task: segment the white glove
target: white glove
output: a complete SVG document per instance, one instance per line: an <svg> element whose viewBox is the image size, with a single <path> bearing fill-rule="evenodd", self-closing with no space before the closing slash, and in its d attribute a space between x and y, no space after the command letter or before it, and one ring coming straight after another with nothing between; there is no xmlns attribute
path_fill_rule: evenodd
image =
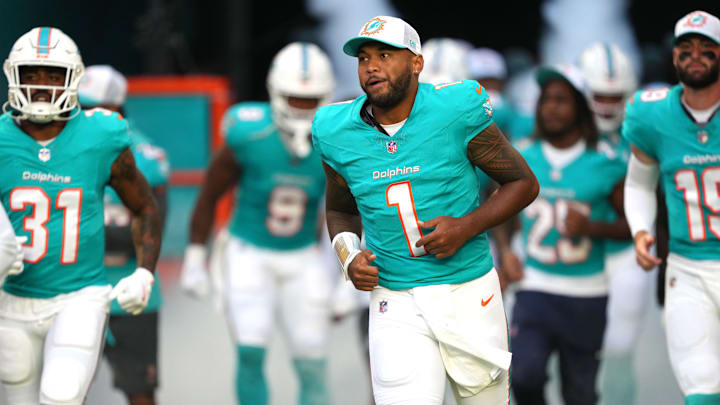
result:
<svg viewBox="0 0 720 405"><path fill-rule="evenodd" d="M134 273L120 280L113 289L110 294L110 301L116 298L122 309L131 314L136 315L142 312L148 303L154 281L154 275L148 270L139 266Z"/></svg>
<svg viewBox="0 0 720 405"><path fill-rule="evenodd" d="M181 274L180 281L182 289L187 293L198 298L203 298L208 295L210 288L210 282L206 264L207 256L207 250L205 246L200 244L191 244L186 249Z"/></svg>
<svg viewBox="0 0 720 405"><path fill-rule="evenodd" d="M16 235L15 240L16 238L17 251L15 259L10 266L7 272L8 275L17 275L21 273L24 269L24 251L23 244L29 239L25 236L17 237Z"/></svg>

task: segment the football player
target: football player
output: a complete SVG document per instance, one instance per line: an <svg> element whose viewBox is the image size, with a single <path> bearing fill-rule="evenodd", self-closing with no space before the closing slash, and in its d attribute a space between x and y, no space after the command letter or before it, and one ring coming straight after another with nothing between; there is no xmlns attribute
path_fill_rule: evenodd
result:
<svg viewBox="0 0 720 405"><path fill-rule="evenodd" d="M329 101L334 85L332 67L326 55L313 43L295 42L284 47L274 57L266 80L271 102L244 102L231 107L223 118L225 144L212 159L194 209L190 227L190 244L186 250L181 279L183 288L194 295L203 296L209 291L205 243L210 235L216 204L222 194L237 185L237 195L233 218L229 226L230 237L225 250L224 289L225 314L237 349L236 389L239 402L245 405L262 405L268 402L268 391L263 370L264 361L276 314L280 313L284 331L287 335L300 387L299 404L328 404L330 400L326 383L326 361L330 315L330 300L333 281L332 274L324 267L318 243L319 208L326 183L318 151L312 148L310 133L311 122L316 109Z"/></svg>
<svg viewBox="0 0 720 405"><path fill-rule="evenodd" d="M437 85L444 83L448 83L469 78L468 67L468 52L472 49L472 45L466 41L460 39L448 38L433 38L424 42L423 47L423 56L425 60L425 65L419 76L419 81Z"/></svg>
<svg viewBox="0 0 720 405"><path fill-rule="evenodd" d="M0 161L4 162L0 176L0 197L17 235L29 237L24 246L25 270L21 273L7 277L0 298L0 374L9 404L82 404L93 377L102 345L110 300L116 298L123 309L133 314L139 314L146 305L154 278L153 273L161 245L161 219L148 183L135 166L126 121L116 113L106 110L81 111L77 101L77 91L84 69L77 45L58 28L38 27L24 34L15 42L3 67L9 84L8 101L0 118ZM115 190L132 215L133 240L139 260L137 268L112 288L107 281L103 264L104 240L103 195L107 184Z"/></svg>
<svg viewBox="0 0 720 405"><path fill-rule="evenodd" d="M155 403L154 392L157 386L158 367L157 362L158 328L158 312L161 302L160 282L155 282L152 287L146 308L140 315L130 316L115 302L111 303L106 344L104 350L113 371L114 385L124 393L131 405L151 405ZM105 264L109 283L115 285L135 269L138 261L132 241L130 213L118 196L111 188L107 187L105 191ZM79 86L79 101L84 109L102 108L125 115L123 107L127 93L127 81L122 74L109 65L95 65L87 67ZM169 165L164 150L154 145L128 120L131 137L131 148L137 167L143 174L151 187L163 221L167 210L166 200Z"/></svg>
<svg viewBox="0 0 720 405"><path fill-rule="evenodd" d="M673 45L673 63L680 83L674 87L637 92L628 102L621 133L631 144L632 153L627 172L625 210L633 235L637 261L646 271L660 264L661 260L652 254L650 248L655 242L653 232L657 209L654 190L661 179L669 221L669 250L666 271L664 324L671 364L687 404L720 404L720 320L717 303L720 299L720 225L717 214L720 210L720 195L717 187L720 182L720 119L717 112L720 107L720 18L703 11L694 11L680 18L675 25Z"/></svg>
<svg viewBox="0 0 720 405"><path fill-rule="evenodd" d="M365 94L357 99L322 107L313 122L313 143L322 156L327 178L326 209L329 234L345 274L359 290L371 291L369 345L374 396L376 404L442 404L447 376L459 405L509 403L507 327L498 278L490 257L485 231L518 212L537 195L537 182L520 155L492 122L492 109L486 91L472 79L436 85L418 82L424 66L419 35L408 23L396 17L379 16L366 21L358 35L346 41L342 51L357 59L358 75ZM480 204L475 170L478 166L500 185L497 192ZM364 231L367 249L361 249L360 234Z"/></svg>
<svg viewBox="0 0 720 405"><path fill-rule="evenodd" d="M534 139L523 141L520 151L538 178L541 186L539 197L521 213L525 263L523 269L519 267L508 238L498 238L502 261L501 269L509 280L519 282L514 304L510 336L513 353L511 373L513 391L518 405L545 403L544 388L547 378L547 362L552 353L559 353L563 403L570 405L594 405L598 398L595 387L600 352L606 321L607 283L604 271L605 238L628 238L629 229L622 213L622 185L627 165L614 151L598 147L598 131L584 95L585 86L581 71L571 65L560 64L539 69L536 76L541 92L536 112L537 128ZM613 222L607 220L613 208L618 214ZM600 177L588 173L603 173Z"/></svg>
<svg viewBox="0 0 720 405"><path fill-rule="evenodd" d="M601 366L601 399L606 404L633 404L635 397L635 374L633 370L633 350L638 338L648 303L648 297L654 276L642 271L636 261L632 240L606 240L606 254L605 269L609 284L607 324L603 345L603 354ZM614 43L593 43L580 54L580 67L587 81L587 98L600 134L600 148L607 148L627 162L630 155L629 143L621 138L620 131L626 102L636 89L637 83L635 71L628 56ZM615 215L613 210L608 220L613 220Z"/></svg>

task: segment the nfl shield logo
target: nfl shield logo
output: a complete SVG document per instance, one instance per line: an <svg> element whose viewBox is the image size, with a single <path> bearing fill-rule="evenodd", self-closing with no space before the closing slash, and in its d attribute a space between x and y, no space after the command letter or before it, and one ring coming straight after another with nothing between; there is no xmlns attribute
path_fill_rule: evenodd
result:
<svg viewBox="0 0 720 405"><path fill-rule="evenodd" d="M386 143L387 151L392 154L396 153L397 151L397 142L395 141L390 141Z"/></svg>
<svg viewBox="0 0 720 405"><path fill-rule="evenodd" d="M39 150L38 155L39 160L46 162L49 160L50 160L51 156L50 150L47 148L43 148Z"/></svg>
<svg viewBox="0 0 720 405"><path fill-rule="evenodd" d="M380 313L384 313L386 312L388 308L388 304L386 300L383 300L379 302L379 311Z"/></svg>

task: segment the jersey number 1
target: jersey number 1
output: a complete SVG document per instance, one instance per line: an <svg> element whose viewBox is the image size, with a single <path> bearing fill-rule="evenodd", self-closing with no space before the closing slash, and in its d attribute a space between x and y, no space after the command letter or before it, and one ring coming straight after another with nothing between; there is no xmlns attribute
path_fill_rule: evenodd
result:
<svg viewBox="0 0 720 405"><path fill-rule="evenodd" d="M424 247L416 247L415 243L423 236L419 225L411 187L409 181L397 183L389 185L386 190L386 202L389 207L396 206L405 237L412 257L418 257L428 254Z"/></svg>
<svg viewBox="0 0 720 405"><path fill-rule="evenodd" d="M23 229L31 233L29 245L25 245L25 261L31 263L37 263L47 254L49 233L46 225L50 217L52 201L41 187L19 187L12 190L9 197L10 209L14 211L24 211L28 205L33 206L32 215L24 218L23 223ZM57 195L54 209L63 211L62 241L61 264L74 264L77 259L82 192L81 188L68 188L60 191Z"/></svg>

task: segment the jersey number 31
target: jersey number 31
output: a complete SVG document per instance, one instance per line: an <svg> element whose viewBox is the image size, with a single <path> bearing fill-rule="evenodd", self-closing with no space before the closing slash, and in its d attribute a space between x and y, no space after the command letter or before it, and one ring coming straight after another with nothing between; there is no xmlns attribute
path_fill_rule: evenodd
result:
<svg viewBox="0 0 720 405"><path fill-rule="evenodd" d="M19 187L12 190L9 197L10 209L14 211L24 211L28 206L32 206L32 215L24 218L23 223L23 229L31 233L29 245L24 245L25 251L24 261L31 263L37 263L47 254L49 233L46 225L50 218L52 201L42 188L36 187ZM82 188L67 188L60 191L57 195L54 208L63 211L61 264L74 264L77 259L79 236L80 215L82 196Z"/></svg>

